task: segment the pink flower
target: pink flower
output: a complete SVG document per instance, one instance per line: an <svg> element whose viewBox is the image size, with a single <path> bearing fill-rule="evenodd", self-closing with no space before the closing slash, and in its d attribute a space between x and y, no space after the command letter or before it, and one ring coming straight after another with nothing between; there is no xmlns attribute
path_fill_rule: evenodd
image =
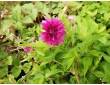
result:
<svg viewBox="0 0 110 85"><path fill-rule="evenodd" d="M32 51L33 50L32 47L24 47L23 49L25 53L28 53Z"/></svg>
<svg viewBox="0 0 110 85"><path fill-rule="evenodd" d="M56 18L51 18L53 19L49 19L42 21L42 26L44 30L44 32L42 32L40 38L45 42L50 45L55 46L63 43L64 42L64 38L65 32L63 23L58 19Z"/></svg>
<svg viewBox="0 0 110 85"><path fill-rule="evenodd" d="M70 16L69 14L68 19L71 21L75 20L75 16L71 15Z"/></svg>

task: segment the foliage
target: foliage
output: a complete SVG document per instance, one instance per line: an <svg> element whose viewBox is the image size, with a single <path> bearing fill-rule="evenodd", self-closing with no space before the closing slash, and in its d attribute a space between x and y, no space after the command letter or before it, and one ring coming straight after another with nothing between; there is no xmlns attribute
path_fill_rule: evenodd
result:
<svg viewBox="0 0 110 85"><path fill-rule="evenodd" d="M110 67L109 69L110 63L110 11L110 7L109 2L28 2L30 3L17 4L13 7L11 9L6 16L2 17L0 23L0 83L30 83L35 84L35 83L39 84L56 83L78 83L82 84L86 83L90 84L97 83L110 83ZM52 18L53 17L58 17L64 24L66 33L64 42L63 44L58 46L52 47L45 43L39 38L40 34L42 31L41 21L48 18ZM23 48L28 46L33 48L32 52L26 53L23 50ZM76 16L75 17L71 22L68 18L69 14L70 15Z"/></svg>

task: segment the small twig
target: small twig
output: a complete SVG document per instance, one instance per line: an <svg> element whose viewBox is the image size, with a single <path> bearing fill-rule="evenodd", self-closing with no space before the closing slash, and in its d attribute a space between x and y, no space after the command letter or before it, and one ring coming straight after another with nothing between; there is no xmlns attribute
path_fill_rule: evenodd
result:
<svg viewBox="0 0 110 85"><path fill-rule="evenodd" d="M79 79L80 81L79 77L78 72L75 71L75 75L78 85L80 82Z"/></svg>
<svg viewBox="0 0 110 85"><path fill-rule="evenodd" d="M81 82L79 81L80 79L77 71L75 69L70 71L75 77L78 84Z"/></svg>

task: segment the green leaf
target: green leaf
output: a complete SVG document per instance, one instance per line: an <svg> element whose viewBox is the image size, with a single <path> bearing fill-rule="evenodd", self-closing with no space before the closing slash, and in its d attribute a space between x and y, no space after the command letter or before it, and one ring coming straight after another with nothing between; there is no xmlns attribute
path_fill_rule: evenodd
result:
<svg viewBox="0 0 110 85"><path fill-rule="evenodd" d="M99 65L102 58L102 55L99 56L99 57L95 59L94 57L95 62L93 68L92 66L92 71L94 71L98 66Z"/></svg>
<svg viewBox="0 0 110 85"><path fill-rule="evenodd" d="M54 66L51 66L50 71L48 68L45 73L45 78L48 79L50 77L55 76L57 73L62 72L56 68L56 65L52 65Z"/></svg>
<svg viewBox="0 0 110 85"><path fill-rule="evenodd" d="M21 69L19 66L14 66L12 70L12 76L13 74L15 78L18 77L19 73L20 75Z"/></svg>
<svg viewBox="0 0 110 85"><path fill-rule="evenodd" d="M0 60L5 59L7 57L7 53L6 53L2 50L0 48Z"/></svg>
<svg viewBox="0 0 110 85"><path fill-rule="evenodd" d="M39 72L41 68L40 67L38 64L34 64L31 72L31 75L34 75Z"/></svg>
<svg viewBox="0 0 110 85"><path fill-rule="evenodd" d="M31 76L28 80L28 83L35 84L40 84L44 83L44 76L40 73L35 74L32 78Z"/></svg>
<svg viewBox="0 0 110 85"><path fill-rule="evenodd" d="M93 74L99 78L103 78L104 77L104 73L100 71L94 71Z"/></svg>
<svg viewBox="0 0 110 85"><path fill-rule="evenodd" d="M8 66L2 66L4 67L0 67L0 79L7 75L8 73Z"/></svg>
<svg viewBox="0 0 110 85"><path fill-rule="evenodd" d="M41 41L36 41L36 44L35 44L37 48L44 48L42 49L46 48L49 48L47 44Z"/></svg>
<svg viewBox="0 0 110 85"><path fill-rule="evenodd" d="M15 80L13 75L8 75L9 81L11 84L15 84L16 82L16 80Z"/></svg>
<svg viewBox="0 0 110 85"><path fill-rule="evenodd" d="M91 56L85 56L82 60L84 68L83 67L84 76L85 76L90 67L91 67L93 59Z"/></svg>
<svg viewBox="0 0 110 85"><path fill-rule="evenodd" d="M110 56L105 54L104 53L103 57L109 64L110 62Z"/></svg>
<svg viewBox="0 0 110 85"><path fill-rule="evenodd" d="M21 13L21 9L20 5L18 5L12 9L12 17L17 23L17 21L21 21L22 19Z"/></svg>
<svg viewBox="0 0 110 85"><path fill-rule="evenodd" d="M108 68L110 65L110 63L108 63L104 62L102 66L104 71L104 76L102 80L104 81L102 82L105 82L110 83L110 68Z"/></svg>
<svg viewBox="0 0 110 85"><path fill-rule="evenodd" d="M72 25L68 19L67 19L65 15L61 17L61 20L65 22L63 22L65 27L66 32L66 36L69 40L72 36L75 36L73 35L74 31Z"/></svg>
<svg viewBox="0 0 110 85"><path fill-rule="evenodd" d="M20 62L18 58L14 57L13 56L13 60L12 64L16 66L19 66Z"/></svg>
<svg viewBox="0 0 110 85"><path fill-rule="evenodd" d="M23 19L23 23L27 24L28 23L33 23L33 21L31 17L29 16L25 16Z"/></svg>
<svg viewBox="0 0 110 85"><path fill-rule="evenodd" d="M98 24L94 22L94 20L89 17L81 18L83 17L78 16L77 19L78 26L77 27L77 32L80 39L83 40L87 37L92 35L92 33L96 33L98 29Z"/></svg>
<svg viewBox="0 0 110 85"><path fill-rule="evenodd" d="M25 72L26 73L29 71L32 65L32 63L25 63L22 68Z"/></svg>
<svg viewBox="0 0 110 85"><path fill-rule="evenodd" d="M74 63L74 59L79 56L76 49L74 48L70 50L69 49L68 53L67 53L64 55L62 64L64 65L65 70L68 70Z"/></svg>
<svg viewBox="0 0 110 85"><path fill-rule="evenodd" d="M8 56L8 65L12 65L12 60L13 62L12 56Z"/></svg>
<svg viewBox="0 0 110 85"><path fill-rule="evenodd" d="M20 30L23 30L24 27L22 22L16 22L16 28Z"/></svg>
<svg viewBox="0 0 110 85"><path fill-rule="evenodd" d="M31 3L27 4L24 4L22 7L22 9L23 13L27 15L26 18L27 16L31 18L32 20L36 18L37 14L37 8L35 8L35 6Z"/></svg>

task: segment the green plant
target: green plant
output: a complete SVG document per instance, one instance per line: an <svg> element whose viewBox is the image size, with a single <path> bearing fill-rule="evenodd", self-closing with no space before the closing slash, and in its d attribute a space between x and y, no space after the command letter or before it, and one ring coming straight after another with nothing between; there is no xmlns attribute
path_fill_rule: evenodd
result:
<svg viewBox="0 0 110 85"><path fill-rule="evenodd" d="M110 75L109 71L110 59L110 32L109 28L110 16L109 2L69 2L65 4L65 2L30 2L32 3L27 3L23 5L18 4L13 8L11 8L11 10L8 15L1 20L0 31L0 83L33 83L31 84L38 83L50 84L53 83L78 83L82 84L86 83L90 84L97 83L110 83ZM58 17L64 24L66 33L64 43L58 46L53 47L48 45L46 43L39 39L40 34L42 31L41 21L48 18L52 18L53 17ZM27 53L26 54L23 50L24 47L32 47L32 49L34 49ZM72 22L68 18L69 14L75 16L75 20L74 18Z"/></svg>

